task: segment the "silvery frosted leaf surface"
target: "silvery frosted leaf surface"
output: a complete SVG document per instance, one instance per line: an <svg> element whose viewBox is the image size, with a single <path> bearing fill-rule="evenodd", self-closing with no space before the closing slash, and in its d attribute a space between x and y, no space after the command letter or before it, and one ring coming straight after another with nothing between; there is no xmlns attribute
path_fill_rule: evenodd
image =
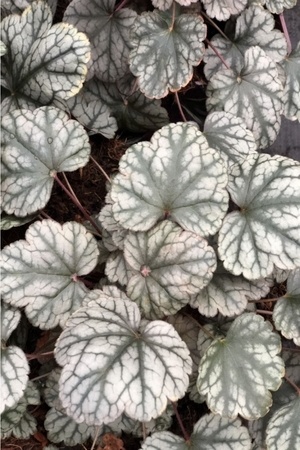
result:
<svg viewBox="0 0 300 450"><path fill-rule="evenodd" d="M244 57L246 50L253 46L257 45L275 62L280 62L286 57L287 51L287 44L283 33L274 29L275 25L275 21L273 15L258 5L253 5L247 9L237 18L234 31L227 31L228 39L218 34L212 37L211 42L226 62L231 69L238 71L242 70L244 63ZM206 78L210 79L210 77L224 67L223 62L209 46L203 59L205 63L204 71Z"/></svg>
<svg viewBox="0 0 300 450"><path fill-rule="evenodd" d="M58 325L63 326L68 317L81 306L82 301L88 290L78 277L85 275L94 269L97 263L98 255L97 242L91 233L87 232L84 226L75 222L68 222L62 225L51 220L45 220L31 224L26 233L26 240L16 241L3 249L1 258L2 276L2 294L4 301L14 306L25 307L25 313L31 322L42 329L51 329Z"/></svg>
<svg viewBox="0 0 300 450"><path fill-rule="evenodd" d="M129 280L127 287L127 293L131 300L136 302L146 318L151 319L159 318L175 313L189 302L204 286L208 284L216 267L216 257L213 248L209 246L206 240L192 233L183 230L177 225L170 221L163 221L147 232L131 233L126 236L124 244L124 257L133 273Z"/></svg>
<svg viewBox="0 0 300 450"><path fill-rule="evenodd" d="M1 40L0 42L0 56L1 56L5 55L7 51L7 47L6 46Z"/></svg>
<svg viewBox="0 0 300 450"><path fill-rule="evenodd" d="M118 282L121 285L127 285L131 277L135 275L135 273L127 263L124 257L124 252L118 249L112 252L111 252L107 259L105 269L105 273L110 282L114 283Z"/></svg>
<svg viewBox="0 0 300 450"><path fill-rule="evenodd" d="M205 48L203 42L206 36L206 26L200 16L185 14L176 15L173 22L172 12L162 12L155 10L143 14L136 19L133 25L130 44L132 48L129 55L130 70L138 79L140 89L148 98L161 98L166 96L169 91L173 92L188 84L193 75L193 67L199 65L203 56Z"/></svg>
<svg viewBox="0 0 300 450"><path fill-rule="evenodd" d="M74 446L85 442L89 439L93 431L93 427L88 426L84 423L76 423L73 418L68 416L61 410L55 409L53 406L47 413L45 418L44 425L47 432L47 436L48 440L55 443L59 443L63 441L66 445L70 446Z"/></svg>
<svg viewBox="0 0 300 450"><path fill-rule="evenodd" d="M270 390L275 391L279 388L284 374L284 362L278 355L281 349L280 337L272 331L272 326L261 317L252 313L245 313L236 318L230 327L226 337L218 338L207 348L199 366L198 389L201 394L206 395L208 408L214 413L235 419L238 414L249 420L261 417L269 411L272 401Z"/></svg>
<svg viewBox="0 0 300 450"><path fill-rule="evenodd" d="M205 414L194 426L193 432L188 443L184 439L167 431L155 433L146 439L140 450L201 450L251 450L251 442L249 434L246 427L242 426L240 419L232 420L211 414Z"/></svg>
<svg viewBox="0 0 300 450"><path fill-rule="evenodd" d="M100 101L108 107L117 121L119 128L124 128L136 132L140 132L143 130L155 130L165 125L169 122L167 110L161 106L161 101L147 98L140 90L135 90L133 83L135 78L126 74L115 82L103 82L94 78L86 83L84 90L84 96L90 101L96 100Z"/></svg>
<svg viewBox="0 0 300 450"><path fill-rule="evenodd" d="M296 5L297 1L298 0L266 0L265 3L267 9L271 12L275 14L279 14L283 12L285 9L289 9L294 7Z"/></svg>
<svg viewBox="0 0 300 450"><path fill-rule="evenodd" d="M288 119L292 120L296 120L300 121L300 41L297 46L281 63L281 65L285 72L285 79L283 99L284 105L284 114Z"/></svg>
<svg viewBox="0 0 300 450"><path fill-rule="evenodd" d="M78 120L78 122L90 130L101 134L108 139L112 139L114 137L117 130L117 126L116 119L112 116L109 108L99 99L88 99L84 94L84 87L76 96L69 99L67 103L73 116Z"/></svg>
<svg viewBox="0 0 300 450"><path fill-rule="evenodd" d="M113 243L117 248L122 250L124 247L124 240L128 232L128 231L119 224L115 219L113 215L112 207L112 203L107 203L101 210L97 217L102 226L111 236Z"/></svg>
<svg viewBox="0 0 300 450"><path fill-rule="evenodd" d="M300 415L300 397L298 397L286 405L277 410L270 420L267 427L266 434L266 438L267 448L270 450L285 450L298 449L300 445L300 423L299 419Z"/></svg>
<svg viewBox="0 0 300 450"><path fill-rule="evenodd" d="M34 1L31 0L3 0L1 4L1 12L3 17L8 15L11 14L21 14L24 10L26 8ZM46 0L48 5L51 9L52 14L54 15L56 10L57 4L57 0Z"/></svg>
<svg viewBox="0 0 300 450"><path fill-rule="evenodd" d="M247 0L202 0L202 4L203 3L206 10L207 15L212 18L216 18L218 20L228 20L231 15L235 15L240 13L244 10L247 5Z"/></svg>
<svg viewBox="0 0 300 450"><path fill-rule="evenodd" d="M6 409L12 407L17 404L24 394L28 380L29 366L24 352L19 347L13 346L2 348L1 355L1 372L0 376L1 386L1 396L0 415Z"/></svg>
<svg viewBox="0 0 300 450"><path fill-rule="evenodd" d="M272 144L275 140L279 131L283 106L282 99L283 91L283 87L279 78L277 68L274 62L266 55L264 51L257 46L248 48L245 52L244 59L244 65L241 71L237 71L232 69L223 69L219 71L210 79L207 89L207 108L209 112L213 112L223 110L243 119L248 127L253 133L259 148L263 148Z"/></svg>
<svg viewBox="0 0 300 450"><path fill-rule="evenodd" d="M37 421L29 412L25 411L20 420L14 427L11 431L11 434L15 437L19 439L27 439L34 434L37 430Z"/></svg>
<svg viewBox="0 0 300 450"><path fill-rule="evenodd" d="M233 202L239 206L239 210L229 213L224 220L219 233L218 251L225 268L235 275L243 274L247 279L254 280L266 277L272 273L274 265L282 269L293 269L300 266L300 164L291 159L279 156L272 157L265 154L254 154L248 156L246 161L239 165L232 166L228 188Z"/></svg>
<svg viewBox="0 0 300 450"><path fill-rule="evenodd" d="M130 147L120 161L119 166L119 174L112 180L111 196L113 203L113 214L116 220L125 228L135 231L144 231L150 229L159 219L169 218L179 224L184 229L205 236L215 233L220 227L228 205L228 195L226 190L227 178L226 170L222 157L216 150L210 149L205 138L195 125L190 123L178 123L165 126L153 134L150 142L141 142Z"/></svg>
<svg viewBox="0 0 300 450"><path fill-rule="evenodd" d="M90 47L88 39L83 33L79 33L73 26L60 23L52 26L52 13L46 2L34 2L19 16L13 14L3 20L1 38L7 47L7 53L2 59L2 68L3 76L15 100L11 107L18 108L18 99L28 98L35 102L38 106L42 104L49 104L56 99L65 100L75 95L81 88L87 73L87 63L90 58Z"/></svg>
<svg viewBox="0 0 300 450"><path fill-rule="evenodd" d="M21 218L14 215L11 215L4 213L1 214L0 223L0 229L6 231L4 230L12 229L10 228L21 226L33 220L37 217L37 214L34 214ZM2 175L3 177L3 172Z"/></svg>
<svg viewBox="0 0 300 450"><path fill-rule="evenodd" d="M1 302L1 340L2 342L6 342L9 338L11 334L16 328L19 322L21 317L21 313L20 310Z"/></svg>
<svg viewBox="0 0 300 450"><path fill-rule="evenodd" d="M219 312L224 316L234 316L242 313L247 307L248 300L258 300L264 297L270 290L270 286L268 282L263 279L259 280L250 281L241 276L235 276L225 270L220 263L211 281L189 304L193 307L198 308L200 314L210 317L214 316Z"/></svg>
<svg viewBox="0 0 300 450"><path fill-rule="evenodd" d="M299 346L300 344L300 269L298 268L291 272L287 280L287 293L276 302L273 312L273 319L276 329L280 331L285 338L289 339L293 339L294 343Z"/></svg>
<svg viewBox="0 0 300 450"><path fill-rule="evenodd" d="M124 414L121 417L119 424L119 429L128 434L133 434L134 436L143 437L144 433L147 435L156 431L162 431L167 429L171 426L172 422L172 415L174 415L174 411L172 406L168 405L165 411L158 417L147 422L142 422L130 418Z"/></svg>
<svg viewBox="0 0 300 450"><path fill-rule="evenodd" d="M205 120L203 133L207 140L210 147L220 151L224 161L229 164L238 162L246 158L248 154L255 152L257 148L253 134L250 130L248 130L245 123L241 118L233 116L233 115L227 112L215 112L208 115Z"/></svg>
<svg viewBox="0 0 300 450"><path fill-rule="evenodd" d="M6 169L1 186L3 194L2 207L9 214L15 214L22 217L37 211L45 206L50 198L55 174L64 171L70 172L84 166L88 161L90 153L90 146L87 134L82 126L74 120L70 120L66 113L56 108L47 106L38 108L32 112L28 110L16 110L2 117L2 133L1 140L3 148L2 161Z"/></svg>
<svg viewBox="0 0 300 450"><path fill-rule="evenodd" d="M117 418L124 412L130 417L142 421L148 421L159 416L166 408L168 399L174 401L184 396L188 385L192 364L187 347L172 326L162 321L142 322L138 306L128 299L126 295L114 286L104 286L103 291L97 290L91 291L85 299L86 306L76 311L68 321L64 330L58 339L55 352L56 360L63 368L60 383L60 399L68 414L79 423L84 422L90 425L98 425L111 422Z"/></svg>
<svg viewBox="0 0 300 450"><path fill-rule="evenodd" d="M87 0L83 2L80 0L73 0L66 9L64 16L64 21L73 24L79 31L83 31L88 37L91 43L92 53L92 71L100 80L111 82L124 75L128 68L128 61L131 25L136 21L137 13L131 9L125 8L115 11L115 0L99 0L96 2L92 0Z"/></svg>

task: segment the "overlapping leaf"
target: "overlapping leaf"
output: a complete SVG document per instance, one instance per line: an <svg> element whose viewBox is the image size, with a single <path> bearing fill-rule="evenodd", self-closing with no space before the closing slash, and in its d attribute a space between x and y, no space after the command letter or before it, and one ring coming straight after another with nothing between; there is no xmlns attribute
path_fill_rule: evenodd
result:
<svg viewBox="0 0 300 450"><path fill-rule="evenodd" d="M227 39L218 33L212 37L211 42L220 55L223 57L229 67L234 70L239 71L243 68L244 62L244 57L246 50L253 46L257 45L275 62L279 62L283 60L287 53L287 44L283 33L274 29L275 23L273 15L258 5L253 5L243 11L236 21L234 34L229 28L227 35ZM205 64L204 69L205 74L208 79L218 71L224 67L223 63L220 58L213 49L209 47L204 57Z"/></svg>
<svg viewBox="0 0 300 450"><path fill-rule="evenodd" d="M90 58L90 46L87 38L83 33L79 33L72 25L60 24L52 25L52 13L46 2L38 1L31 4L20 16L10 15L2 21L2 31L1 38L7 48L7 53L2 59L3 74L7 87L12 94L4 102L3 110L11 110L25 106L29 99L29 105L33 108L39 105L48 104L52 102L65 100L75 95L81 88L87 73L87 64Z"/></svg>
<svg viewBox="0 0 300 450"><path fill-rule="evenodd" d="M117 121L119 128L124 128L136 132L140 132L143 130L155 130L169 123L167 111L161 107L161 101L150 99L138 90L134 88L135 79L131 74L127 74L115 82L102 82L94 78L85 84L83 95L89 101L99 102L107 106Z"/></svg>
<svg viewBox="0 0 300 450"><path fill-rule="evenodd" d="M235 204L239 206L240 210L231 212L226 216L219 234L219 244L218 248L220 259L224 261L224 265L227 270L236 275L243 274L246 278L254 280L268 276L272 273L274 265L282 269L293 269L300 265L300 236L299 232L300 222L300 164L288 158L277 156L272 157L266 154L248 155L248 159L240 165L232 166L228 189Z"/></svg>
<svg viewBox="0 0 300 450"><path fill-rule="evenodd" d="M97 265L98 251L97 243L92 234L87 232L84 226L74 222L67 222L63 226L51 220L44 220L33 224L26 231L26 240L17 241L4 248L1 258L2 278L2 293L4 301L15 306L25 307L25 312L30 321L35 325L43 329L51 329L58 325L63 326L68 317L81 306L82 300L88 290L78 277L88 274Z"/></svg>
<svg viewBox="0 0 300 450"><path fill-rule="evenodd" d="M213 450L251 450L251 442L249 434L246 428L241 425L240 419L232 420L211 414L207 414L200 419L196 424L188 442L182 438L170 432L163 432L155 433L146 439L140 450L190 450L194 449Z"/></svg>
<svg viewBox="0 0 300 450"><path fill-rule="evenodd" d="M279 298L274 308L273 317L275 327L288 339L293 339L296 345L300 345L300 269L295 269L289 276L287 282L287 293L283 297Z"/></svg>
<svg viewBox="0 0 300 450"><path fill-rule="evenodd" d="M267 413L272 403L272 398L270 390L277 390L281 383L281 379L284 373L284 364L281 358L277 356L281 348L280 336L272 332L272 328L270 322L265 322L263 318L252 313L245 313L234 320L225 338L216 339L208 348L200 362L199 370L198 385L199 392L207 397L207 403L212 412L234 419L238 414L249 420L261 417Z"/></svg>
<svg viewBox="0 0 300 450"><path fill-rule="evenodd" d="M252 132L248 130L243 120L227 112L215 112L208 115L205 120L203 133L208 142L209 146L220 151L224 161L228 164L234 163L242 160L249 154L255 152L256 148L255 140Z"/></svg>
<svg viewBox="0 0 300 450"><path fill-rule="evenodd" d="M161 12L155 10L152 12L145 13L137 18L133 26L131 38L131 45L132 49L129 56L130 68L132 72L138 79L140 89L148 98L161 98L166 96L169 90L172 92L177 91L191 80L193 73L193 66L197 66L200 62L204 53L204 46L203 41L206 36L206 28L201 17L196 15L182 14L173 17L171 12Z"/></svg>
<svg viewBox="0 0 300 450"><path fill-rule="evenodd" d="M270 286L268 282L263 279L259 280L250 281L241 276L238 277L231 274L223 268L223 267L220 263L210 282L189 304L193 307L198 308L199 312L204 315L210 317L214 316L219 312L224 316L234 316L242 313L247 307L248 300L257 300L262 298L270 291Z"/></svg>
<svg viewBox="0 0 300 450"><path fill-rule="evenodd" d="M129 300L123 292L114 287L107 286L101 291L91 291L85 300L85 306L74 313L67 323L65 328L57 342L55 354L58 362L63 368L60 383L60 399L68 414L80 423L84 421L88 424L98 425L111 422L125 412L129 417L142 421L147 421L160 415L167 405L168 399L174 401L183 396L188 386L188 376L191 371L191 360L186 346L172 326L162 321L141 322L140 313L136 304Z"/></svg>
<svg viewBox="0 0 300 450"><path fill-rule="evenodd" d="M20 320L21 316L21 311L13 307L11 307L6 304L1 302L1 342L6 342L9 338L12 332L14 331L18 324Z"/></svg>
<svg viewBox="0 0 300 450"><path fill-rule="evenodd" d="M159 9L161 10L165 10L169 9L172 5L173 4L173 0L152 0L152 3L154 7ZM176 2L177 3L183 6L188 6L192 4L193 3L197 2L197 0L175 0Z"/></svg>
<svg viewBox="0 0 300 450"><path fill-rule="evenodd" d="M203 287L208 284L216 267L216 257L213 249L208 245L206 240L192 233L183 230L177 225L169 221L162 221L148 232L130 233L126 236L124 246L124 258L134 274L128 279L127 292L130 298L138 304L145 317L149 319L159 318L175 313L191 300Z"/></svg>
<svg viewBox="0 0 300 450"><path fill-rule="evenodd" d="M120 173L112 181L111 197L113 202L113 214L116 220L125 228L137 231L144 231L150 229L159 219L168 218L175 221L184 229L205 236L215 233L219 228L227 209L228 197L225 189L227 182L226 170L221 155L215 150L209 148L206 140L196 126L188 123L179 123L166 126L154 133L150 142L141 142L129 148L120 160L119 169Z"/></svg>
<svg viewBox="0 0 300 450"><path fill-rule="evenodd" d="M3 0L1 4L1 12L3 16L3 17L10 14L20 14L34 1L30 0ZM51 9L53 16L55 13L56 8L57 4L57 0L46 0Z"/></svg>
<svg viewBox="0 0 300 450"><path fill-rule="evenodd" d="M296 120L300 121L300 41L294 51L283 60L281 63L281 65L284 70L285 74L285 81L283 98L284 106L284 113L287 118L291 120Z"/></svg>
<svg viewBox="0 0 300 450"><path fill-rule="evenodd" d="M206 12L211 18L215 18L218 20L227 20L232 15L238 14L244 10L247 5L247 0L239 0L235 1L229 0L201 0L205 7Z"/></svg>
<svg viewBox="0 0 300 450"><path fill-rule="evenodd" d="M38 108L32 112L28 110L16 110L2 117L2 144L3 148L2 161L5 167L5 172L1 186L3 194L3 208L9 214L14 214L23 217L33 213L44 207L50 198L56 172L73 171L83 166L88 162L90 151L90 146L87 133L79 123L69 119L66 113L56 108L47 106Z"/></svg>
<svg viewBox="0 0 300 450"><path fill-rule="evenodd" d="M83 2L80 0L73 0L66 9L64 16L64 21L75 25L79 30L84 32L90 39L92 50L92 71L99 79L109 82L113 82L125 74L128 68L129 40L130 29L137 17L137 13L131 9L123 8L119 10L115 10L115 0L99 0L96 2L92 0L87 0Z"/></svg>
<svg viewBox="0 0 300 450"><path fill-rule="evenodd" d="M244 119L246 125L253 133L259 148L263 148L272 144L275 140L279 131L283 106L282 101L283 89L275 63L269 58L261 48L255 46L246 50L244 57L244 66L240 72L232 69L222 69L211 78L207 88L208 99L207 100L207 107L210 112L224 110Z"/></svg>
<svg viewBox="0 0 300 450"><path fill-rule="evenodd" d="M300 411L300 398L299 396L288 404L277 410L270 420L266 432L266 438L267 448L271 450L287 450L300 448L300 425L299 421Z"/></svg>

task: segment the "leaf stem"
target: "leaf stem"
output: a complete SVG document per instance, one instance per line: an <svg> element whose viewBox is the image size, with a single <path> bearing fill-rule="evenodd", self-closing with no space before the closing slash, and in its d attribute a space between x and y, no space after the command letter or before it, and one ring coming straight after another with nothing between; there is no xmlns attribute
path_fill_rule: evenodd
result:
<svg viewBox="0 0 300 450"><path fill-rule="evenodd" d="M44 219L53 220L46 212L42 211L41 210L39 216L42 221Z"/></svg>
<svg viewBox="0 0 300 450"><path fill-rule="evenodd" d="M184 438L186 442L188 442L190 441L190 437L187 432L184 426L180 416L177 408L177 404L175 402L171 402L176 416L177 420L182 432Z"/></svg>
<svg viewBox="0 0 300 450"><path fill-rule="evenodd" d="M182 108L180 100L177 92L174 93L174 94L177 105L182 118L184 122L187 122L187 119Z"/></svg>
<svg viewBox="0 0 300 450"><path fill-rule="evenodd" d="M36 381L46 377L52 373L52 371L48 372L42 375L32 378L31 377L31 381Z"/></svg>
<svg viewBox="0 0 300 450"><path fill-rule="evenodd" d="M226 40L230 40L222 30L215 23L210 17L205 14L207 13L201 12L200 15L204 18L219 32Z"/></svg>
<svg viewBox="0 0 300 450"><path fill-rule="evenodd" d="M90 157L90 158L96 166L104 176L107 180L110 184L111 182L111 180L107 173L105 171L99 163L91 156Z"/></svg>
<svg viewBox="0 0 300 450"><path fill-rule="evenodd" d="M28 362L29 361L40 358L40 357L44 356L48 356L53 355L54 351L53 350L51 351L42 353L34 354L35 353L31 354L25 354L27 358Z"/></svg>
<svg viewBox="0 0 300 450"><path fill-rule="evenodd" d="M114 11L115 12L117 12L121 9L126 5L127 2L128 4L128 0L125 0L121 1L119 5L118 5Z"/></svg>
<svg viewBox="0 0 300 450"><path fill-rule="evenodd" d="M97 442L98 437L100 432L100 428L102 427L98 426L96 429L95 437L94 438L91 449L89 450L93 450Z"/></svg>
<svg viewBox="0 0 300 450"><path fill-rule="evenodd" d="M63 171L62 174L69 190L74 197L79 204L80 202L73 189L69 182L65 173Z"/></svg>
<svg viewBox="0 0 300 450"><path fill-rule="evenodd" d="M284 35L287 42L287 55L291 55L290 54L292 51L292 46L288 30L286 24L285 20L284 15L282 12L279 16L283 32L284 32Z"/></svg>
<svg viewBox="0 0 300 450"><path fill-rule="evenodd" d="M295 389L299 397L300 395L300 388L286 375L284 375L284 377L289 384Z"/></svg>
<svg viewBox="0 0 300 450"><path fill-rule="evenodd" d="M101 235L101 231L97 224L94 220L88 213L78 200L76 196L75 198L72 194L66 187L58 177L57 173L54 177L55 180L64 191L78 208L82 213L85 218L90 222L97 232Z"/></svg>
<svg viewBox="0 0 300 450"><path fill-rule="evenodd" d="M279 298L270 298L266 299L254 300L248 300L249 303L255 303L274 302L278 301L281 297L277 297Z"/></svg>
<svg viewBox="0 0 300 450"><path fill-rule="evenodd" d="M172 10L172 21L170 26L169 29L170 32L173 31L176 15L176 5L175 1L173 1Z"/></svg>
<svg viewBox="0 0 300 450"><path fill-rule="evenodd" d="M255 312L260 314L271 315L273 314L273 311L264 310L256 309L256 310Z"/></svg>
<svg viewBox="0 0 300 450"><path fill-rule="evenodd" d="M230 67L227 63L223 57L214 45L207 39L205 39L205 41L209 47L211 47L214 52L219 58L223 64L227 69L230 69Z"/></svg>

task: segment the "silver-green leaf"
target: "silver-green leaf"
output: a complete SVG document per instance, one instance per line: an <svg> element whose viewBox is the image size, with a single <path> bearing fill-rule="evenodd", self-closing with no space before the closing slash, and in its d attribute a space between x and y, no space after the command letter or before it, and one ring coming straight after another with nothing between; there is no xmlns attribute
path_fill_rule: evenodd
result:
<svg viewBox="0 0 300 450"><path fill-rule="evenodd" d="M2 57L3 75L7 86L11 93L11 97L7 101L7 106L10 110L18 108L28 99L33 101L32 107L50 103L56 100L65 100L75 95L81 88L87 73L87 64L90 58L90 47L88 39L83 33L79 33L72 25L59 23L52 26L52 12L45 1L36 1L26 8L21 16L11 15L2 21L2 31L1 38L7 48L7 53Z"/></svg>
<svg viewBox="0 0 300 450"><path fill-rule="evenodd" d="M91 233L87 232L84 226L75 222L68 222L61 226L60 224L51 220L45 220L31 224L26 233L26 240L17 241L4 248L1 255L2 285L1 291L4 301L14 306L25 307L25 312L30 321L35 325L43 329L51 329L58 325L63 326L68 317L81 306L82 300L88 291L83 282L79 280L79 277L87 274L96 267L98 256L97 242Z"/></svg>
<svg viewBox="0 0 300 450"><path fill-rule="evenodd" d="M79 423L84 422L91 425L99 425L113 421L124 412L130 417L142 421L148 421L159 416L166 408L168 400L175 401L184 395L188 386L192 363L186 346L172 326L162 321L141 321L140 313L136 304L129 300L123 292L112 286L105 286L102 291L97 290L91 291L85 300L85 306L74 313L67 323L56 344L55 355L58 363L63 366L60 384L60 398L67 414Z"/></svg>
<svg viewBox="0 0 300 450"><path fill-rule="evenodd" d="M159 318L175 313L190 301L204 286L208 284L216 267L216 257L213 249L208 245L206 240L192 233L183 230L177 225L170 221L163 221L147 232L130 233L126 236L124 246L124 257L132 271L127 287L127 295L138 304L145 317L149 319Z"/></svg>
<svg viewBox="0 0 300 450"><path fill-rule="evenodd" d="M284 108L284 114L288 119L292 120L296 120L300 121L300 41L296 47L280 64L283 69L285 73L284 92L283 96Z"/></svg>
<svg viewBox="0 0 300 450"><path fill-rule="evenodd" d="M235 418L238 414L249 420L261 417L267 413L272 403L272 398L270 390L277 390L281 383L284 372L284 362L278 355L281 349L280 337L272 331L272 326L261 317L252 313L245 313L234 320L226 336L215 339L205 352L200 362L198 381L198 389L201 394L206 395L208 406L213 413L228 417Z"/></svg>
<svg viewBox="0 0 300 450"><path fill-rule="evenodd" d="M205 236L215 233L220 227L228 205L228 195L226 191L227 177L225 165L219 152L210 148L205 138L195 125L190 123L178 123L166 126L154 133L150 142L141 142L130 147L120 161L119 168L120 173L112 180L111 196L113 203L113 214L116 220L125 228L135 231L145 231L151 228L155 223L164 218L168 218L178 223L184 229Z"/></svg>
<svg viewBox="0 0 300 450"><path fill-rule="evenodd" d="M292 8L296 5L297 1L298 0L265 0L265 4L267 9L274 14L280 14L285 10L283 9L288 9Z"/></svg>
<svg viewBox="0 0 300 450"><path fill-rule="evenodd" d="M169 91L173 92L188 84L193 75L193 66L199 65L204 53L204 46L203 41L206 36L206 26L200 16L188 14L179 14L174 18L171 11L162 13L157 10L143 14L136 19L133 26L131 37L131 45L132 49L129 56L130 70L138 79L140 89L148 98L161 98L166 96Z"/></svg>
<svg viewBox="0 0 300 450"><path fill-rule="evenodd" d="M283 111L283 104L282 100L283 92L283 88L276 65L265 53L260 47L256 46L250 48L245 51L243 68L239 71L234 69L220 69L210 80L207 89L207 107L209 112L224 110L225 112L229 112L244 120L248 129L252 131L256 140L258 147L263 148L272 144L275 140L279 131L281 122L281 115Z"/></svg>
<svg viewBox="0 0 300 450"><path fill-rule="evenodd" d="M87 134L82 126L74 120L70 120L66 113L56 108L44 106L36 109L32 112L28 110L16 110L2 117L2 135L1 139L3 148L2 161L6 169L1 186L3 194L3 208L9 214L14 214L23 217L33 213L44 207L50 198L55 175L59 172L65 171L70 172L84 166L88 161L90 153L90 146Z"/></svg>
<svg viewBox="0 0 300 450"><path fill-rule="evenodd" d="M297 450L300 446L300 423L299 419L300 415L300 398L299 396L288 404L277 410L270 420L266 430L266 442L268 450Z"/></svg>
<svg viewBox="0 0 300 450"><path fill-rule="evenodd" d="M234 203L239 206L239 210L229 213L224 220L219 233L218 253L226 269L235 275L243 274L247 279L254 280L267 277L272 273L274 265L281 269L293 269L300 266L300 164L291 159L279 156L272 157L266 154L252 154L240 165L232 165L228 189Z"/></svg>
<svg viewBox="0 0 300 450"><path fill-rule="evenodd" d="M236 15L240 13L244 10L247 5L247 0L234 0L236 1L228 0L201 0L204 6L209 17L214 18L218 20L227 20L232 15Z"/></svg>

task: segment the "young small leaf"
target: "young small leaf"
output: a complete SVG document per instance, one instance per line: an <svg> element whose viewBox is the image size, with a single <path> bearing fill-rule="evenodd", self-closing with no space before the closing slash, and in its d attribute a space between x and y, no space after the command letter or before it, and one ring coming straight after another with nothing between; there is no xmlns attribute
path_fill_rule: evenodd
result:
<svg viewBox="0 0 300 450"><path fill-rule="evenodd" d="M251 47L245 51L244 60L244 65L241 71L233 69L223 69L218 72L211 78L207 88L208 99L207 100L207 107L209 112L224 110L244 119L246 125L253 133L259 147L263 148L272 144L275 140L279 131L283 106L282 99L283 91L283 87L279 77L277 68L275 64L265 53L262 49L257 46Z"/></svg>
<svg viewBox="0 0 300 450"><path fill-rule="evenodd" d="M275 14L279 14L283 12L285 10L283 9L288 9L292 8L296 5L297 1L298 0L265 0L265 4L267 9L271 12Z"/></svg>
<svg viewBox="0 0 300 450"><path fill-rule="evenodd" d="M244 10L247 5L247 0L234 0L236 1L228 0L202 0L206 10L207 15L218 20L228 20L231 15L235 15L240 13Z"/></svg>
<svg viewBox="0 0 300 450"><path fill-rule="evenodd" d="M83 33L79 33L73 26L60 23L52 26L52 12L45 1L35 1L20 16L10 15L2 21L2 40L7 48L7 53L2 59L3 75L11 96L4 100L7 111L26 106L27 99L32 109L37 106L67 99L75 95L81 88L87 73L87 63L90 58L90 46L87 38Z"/></svg>
<svg viewBox="0 0 300 450"><path fill-rule="evenodd" d="M63 326L68 317L81 306L82 300L88 290L78 277L89 273L96 266L98 258L98 250L97 243L92 234L87 232L84 226L74 222L67 222L63 226L51 220L44 220L33 224L26 231L26 240L17 241L4 248L1 256L2 276L2 293L4 301L15 306L25 307L25 312L30 321L35 325L43 329L51 329L58 325Z"/></svg>
<svg viewBox="0 0 300 450"><path fill-rule="evenodd" d="M225 189L227 182L227 174L223 160L219 152L209 148L207 141L203 135L194 124L186 123L179 123L166 126L154 133L150 142L141 142L130 147L120 161L119 168L120 173L112 180L111 196L113 203L113 214L116 220L125 228L135 231L147 231L158 221L165 217L177 222L183 229L205 236L215 233L220 227L228 205L228 195Z"/></svg>
<svg viewBox="0 0 300 450"><path fill-rule="evenodd" d="M218 250L220 259L224 261L224 267L235 275L243 274L247 279L254 280L268 276L272 273L274 265L282 269L294 269L300 265L300 164L288 158L277 156L272 157L265 154L251 154L241 165L232 165L228 189L235 204L239 206L240 210L229 213L224 220L219 235L219 241Z"/></svg>
<svg viewBox="0 0 300 450"><path fill-rule="evenodd" d="M192 233L183 230L177 225L169 221L162 221L148 232L130 233L126 236L124 246L124 257L132 271L127 287L127 295L138 304L146 318L150 319L159 318L175 313L191 300L203 287L208 284L216 267L216 257L213 249L208 245L206 240Z"/></svg>
<svg viewBox="0 0 300 450"><path fill-rule="evenodd" d="M145 13L137 18L134 23L131 36L131 45L132 49L129 56L130 70L138 79L140 89L148 98L161 98L166 96L169 90L172 92L177 91L191 80L193 73L193 66L199 65L204 53L204 46L203 41L206 36L206 26L200 16L185 14L180 14L173 19L171 11L162 13L155 9L154 11Z"/></svg>
<svg viewBox="0 0 300 450"><path fill-rule="evenodd" d="M296 345L300 345L300 269L295 269L289 276L287 282L287 293L278 300L274 308L273 315L274 324L277 330L280 330L283 335L288 339L293 339Z"/></svg>
<svg viewBox="0 0 300 450"><path fill-rule="evenodd" d="M26 216L43 208L49 200L56 173L64 171L70 172L84 166L88 161L90 153L90 146L87 134L81 125L74 120L70 120L66 113L56 108L47 106L38 108L32 112L28 110L16 110L2 117L2 141L3 149L2 160L6 170L2 183L3 201L3 208L9 214L15 214L22 217Z"/></svg>
<svg viewBox="0 0 300 450"><path fill-rule="evenodd" d="M287 118L291 120L300 120L300 41L295 50L283 60L280 64L285 72L285 78L283 99L284 105L284 113Z"/></svg>
<svg viewBox="0 0 300 450"><path fill-rule="evenodd" d="M270 390L277 390L281 383L281 379L284 374L284 363L278 355L281 348L281 342L279 336L272 332L271 324L259 316L252 313L245 313L234 320L226 336L218 338L207 348L200 362L198 381L198 389L200 393L207 396L207 403L212 412L234 419L238 414L249 420L261 417L267 413L272 403L272 398Z"/></svg>
<svg viewBox="0 0 300 450"><path fill-rule="evenodd" d="M102 291L96 290L90 292L85 300L85 306L74 313L67 323L57 342L55 353L57 361L63 368L60 383L60 398L67 413L79 423L84 422L91 425L99 425L113 421L124 412L130 417L142 421L148 421L159 416L166 408L168 399L174 401L183 396L187 389L192 365L187 347L172 326L162 321L141 321L140 313L136 304L129 300L123 292L112 286L105 286Z"/></svg>
<svg viewBox="0 0 300 450"><path fill-rule="evenodd" d="M11 334L16 328L19 322L21 317L21 313L18 309L11 307L6 304L1 302L1 330L0 328L1 334L1 342L6 342L9 338Z"/></svg>

